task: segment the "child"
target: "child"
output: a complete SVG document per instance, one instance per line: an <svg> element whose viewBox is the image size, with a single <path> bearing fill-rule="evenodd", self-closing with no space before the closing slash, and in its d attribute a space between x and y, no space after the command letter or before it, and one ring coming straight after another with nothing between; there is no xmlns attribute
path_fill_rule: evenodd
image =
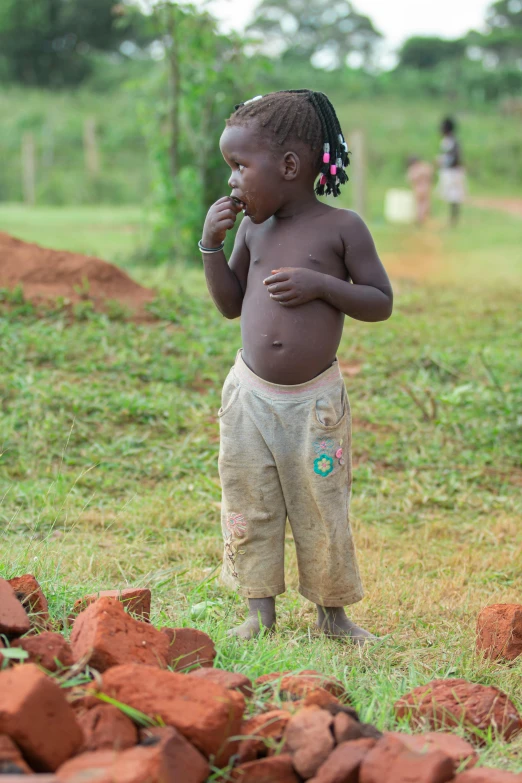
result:
<svg viewBox="0 0 522 783"><path fill-rule="evenodd" d="M432 164L413 156L408 158L407 167L407 178L412 188L415 200L417 224L421 225L425 222L430 213L431 201L431 190L434 170Z"/></svg>
<svg viewBox="0 0 522 783"><path fill-rule="evenodd" d="M325 94L304 90L275 92L237 106L220 138L221 153L231 169L231 195L219 199L208 211L200 244L208 289L218 309L227 318L241 317L242 347L224 385L219 415L221 439L219 469L222 486L222 527L225 544L222 580L248 599L249 613L245 623L229 632L245 640L276 624L275 597L284 592L284 541L287 516L291 525L297 553L300 593L317 605L318 627L331 636L345 636L362 645L372 635L349 620L342 607L360 601L363 595L349 521L351 478L351 427L349 402L336 357L345 315L362 321L386 320L392 312L392 291L367 227L355 213L325 205L315 195L339 195L339 186L346 181L347 149L334 109ZM241 210L246 214L238 230L229 265L223 252L223 242Z"/></svg>
<svg viewBox="0 0 522 783"><path fill-rule="evenodd" d="M441 197L450 205L450 225L457 225L460 213L460 206L465 198L465 173L462 163L462 157L460 145L455 136L456 124L451 118L445 118L441 124L441 154L438 158L440 173L439 189Z"/></svg>

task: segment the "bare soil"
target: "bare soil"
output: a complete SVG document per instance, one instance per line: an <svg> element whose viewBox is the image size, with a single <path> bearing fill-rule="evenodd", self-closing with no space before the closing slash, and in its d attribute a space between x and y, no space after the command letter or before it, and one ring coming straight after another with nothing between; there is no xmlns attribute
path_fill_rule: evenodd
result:
<svg viewBox="0 0 522 783"><path fill-rule="evenodd" d="M35 303L56 300L60 298L71 304L84 300L91 300L96 308L102 309L108 300L117 301L138 317L146 315L145 305L153 300L155 292L134 282L128 274L114 265L97 258L61 250L56 250L25 242L0 231L0 288L13 289L21 285L26 299Z"/></svg>

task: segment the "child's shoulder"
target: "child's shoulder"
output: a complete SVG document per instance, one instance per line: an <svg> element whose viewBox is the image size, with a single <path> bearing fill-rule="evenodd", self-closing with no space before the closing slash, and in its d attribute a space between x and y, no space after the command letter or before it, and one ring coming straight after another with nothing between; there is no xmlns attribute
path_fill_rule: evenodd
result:
<svg viewBox="0 0 522 783"><path fill-rule="evenodd" d="M340 231L342 235L349 235L355 232L368 231L365 223L361 216L353 210L325 205L329 210L325 215L330 222L332 226L334 226Z"/></svg>

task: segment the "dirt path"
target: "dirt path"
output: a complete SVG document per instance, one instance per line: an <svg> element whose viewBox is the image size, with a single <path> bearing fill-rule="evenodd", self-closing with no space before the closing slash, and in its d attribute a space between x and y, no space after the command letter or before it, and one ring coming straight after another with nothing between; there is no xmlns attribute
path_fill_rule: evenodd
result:
<svg viewBox="0 0 522 783"><path fill-rule="evenodd" d="M470 200L471 205L482 209L502 211L502 212L522 218L522 198L501 198L488 197L484 198L474 198Z"/></svg>
<svg viewBox="0 0 522 783"><path fill-rule="evenodd" d="M406 279L420 281L436 279L444 275L447 267L447 260L443 253L440 233L432 225L420 230L413 230L405 239L404 245L399 252L393 252L383 253L383 263L391 277L397 279Z"/></svg>

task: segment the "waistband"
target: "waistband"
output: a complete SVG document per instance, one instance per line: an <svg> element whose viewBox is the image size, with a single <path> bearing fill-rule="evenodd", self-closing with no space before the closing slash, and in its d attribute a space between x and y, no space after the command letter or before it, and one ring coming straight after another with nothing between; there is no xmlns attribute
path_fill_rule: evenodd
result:
<svg viewBox="0 0 522 783"><path fill-rule="evenodd" d="M272 399L296 399L313 396L315 392L338 385L343 381L337 358L329 368L319 375L305 383L294 385L280 385L269 382L259 377L247 366L242 357L242 350L240 349L237 354L233 372L244 386Z"/></svg>

